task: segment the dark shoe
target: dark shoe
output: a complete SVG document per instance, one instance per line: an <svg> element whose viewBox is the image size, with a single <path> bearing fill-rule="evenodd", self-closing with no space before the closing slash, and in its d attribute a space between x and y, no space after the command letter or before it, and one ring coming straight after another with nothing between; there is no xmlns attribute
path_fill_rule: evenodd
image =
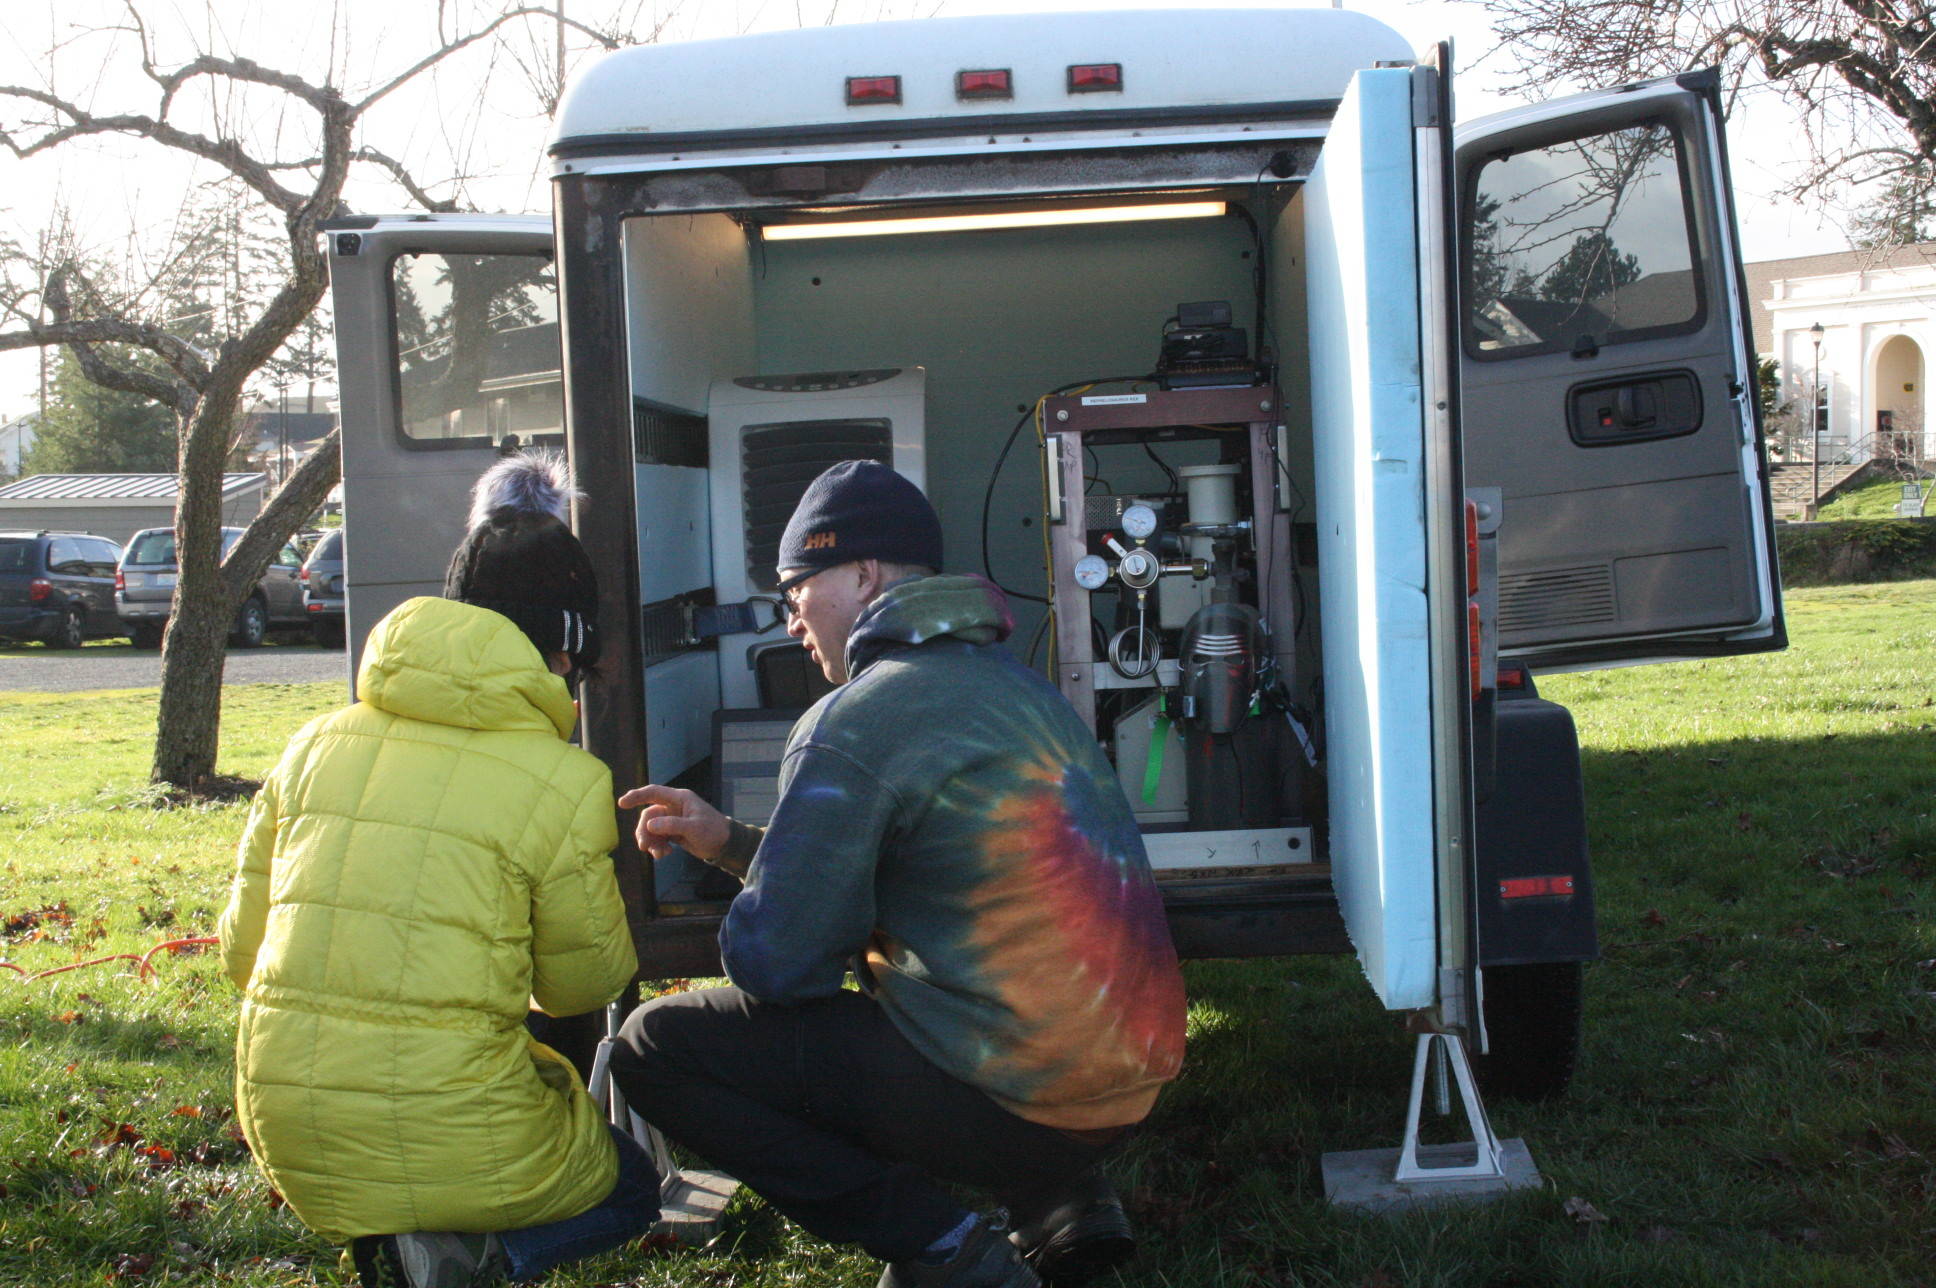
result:
<svg viewBox="0 0 1936 1288"><path fill-rule="evenodd" d="M1100 1172L1091 1174L1059 1202L1038 1215L1024 1219L1019 1214L1010 1239L1045 1284L1060 1286L1080 1284L1130 1260L1135 1254L1135 1236L1118 1196Z"/></svg>
<svg viewBox="0 0 1936 1288"><path fill-rule="evenodd" d="M495 1234L417 1233L359 1238L352 1243L352 1256L363 1288L480 1288L508 1280L509 1266Z"/></svg>
<svg viewBox="0 0 1936 1288"><path fill-rule="evenodd" d="M978 1221L953 1258L936 1266L912 1259L887 1263L877 1288L1040 1288L1038 1275L1024 1263L1017 1248L1009 1242L1005 1226L985 1216Z"/></svg>

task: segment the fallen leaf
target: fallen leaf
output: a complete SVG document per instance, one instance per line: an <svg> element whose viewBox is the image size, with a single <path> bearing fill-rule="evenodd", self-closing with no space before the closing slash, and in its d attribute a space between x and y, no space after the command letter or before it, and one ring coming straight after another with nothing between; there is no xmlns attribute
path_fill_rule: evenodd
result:
<svg viewBox="0 0 1936 1288"><path fill-rule="evenodd" d="M282 1208L286 1201L280 1193L273 1187L269 1187L267 1194L267 1204L273 1211Z"/></svg>
<svg viewBox="0 0 1936 1288"><path fill-rule="evenodd" d="M81 1022L84 1018L78 1011L68 1010L62 1012L55 1016L56 1021L62 1024L72 1025Z"/></svg>
<svg viewBox="0 0 1936 1288"><path fill-rule="evenodd" d="M172 1116L199 1119L203 1116L202 1108L192 1105L182 1105L175 1108L172 1112Z"/></svg>
<svg viewBox="0 0 1936 1288"><path fill-rule="evenodd" d="M1583 1225L1608 1222L1609 1218L1597 1210L1590 1202L1579 1196L1573 1196L1566 1200L1563 1209L1566 1215L1570 1216L1578 1223Z"/></svg>
<svg viewBox="0 0 1936 1288"><path fill-rule="evenodd" d="M109 1146L132 1146L141 1142L143 1136L129 1123L116 1121L112 1119L102 1119L106 1129L97 1139L98 1143Z"/></svg>
<svg viewBox="0 0 1936 1288"><path fill-rule="evenodd" d="M124 1253L116 1257L112 1264L107 1276L111 1280L118 1278L137 1278L145 1275L154 1266L155 1256L149 1253L135 1254Z"/></svg>
<svg viewBox="0 0 1936 1288"><path fill-rule="evenodd" d="M1668 919L1656 908L1649 908L1642 916L1640 920L1643 925L1654 927L1661 927L1667 925Z"/></svg>

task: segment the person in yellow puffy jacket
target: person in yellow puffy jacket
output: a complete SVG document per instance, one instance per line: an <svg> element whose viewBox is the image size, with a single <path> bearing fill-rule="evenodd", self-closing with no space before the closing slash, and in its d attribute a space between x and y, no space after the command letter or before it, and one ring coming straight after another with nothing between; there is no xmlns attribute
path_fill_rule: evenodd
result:
<svg viewBox="0 0 1936 1288"><path fill-rule="evenodd" d="M409 599L370 632L357 678L357 703L311 721L294 738L253 802L220 935L226 971L243 993L236 1054L238 1121L265 1176L311 1230L346 1244L364 1284L434 1288L536 1277L556 1265L637 1238L658 1218L658 1178L644 1150L606 1124L566 1060L526 1035L529 1007L560 1015L588 1012L616 998L637 968L609 853L617 843L611 778L604 764L567 742L577 716L568 683L597 660L596 589L590 562L562 520L570 485L556 459L531 454L505 459L480 480L470 533L453 558L443 598Z"/></svg>

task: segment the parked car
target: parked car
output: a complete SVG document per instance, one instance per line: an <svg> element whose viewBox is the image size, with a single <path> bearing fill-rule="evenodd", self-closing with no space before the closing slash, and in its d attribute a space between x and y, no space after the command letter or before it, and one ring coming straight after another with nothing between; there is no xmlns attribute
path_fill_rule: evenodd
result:
<svg viewBox="0 0 1936 1288"><path fill-rule="evenodd" d="M133 535L114 578L114 604L122 623L136 648L151 649L159 645L170 613L177 573L174 529L149 528ZM302 560L293 543L284 545L252 594L239 607L229 635L232 647L250 648L259 645L270 629L307 624L299 578ZM242 527L222 528L222 551L225 556L243 533Z"/></svg>
<svg viewBox="0 0 1936 1288"><path fill-rule="evenodd" d="M124 635L115 610L115 568L121 549L110 539L88 534L41 531L0 531L0 638L40 640L51 648L77 648L87 639Z"/></svg>
<svg viewBox="0 0 1936 1288"><path fill-rule="evenodd" d="M336 529L323 534L310 551L301 571L304 604L316 644L328 648L341 647L345 641L344 530Z"/></svg>

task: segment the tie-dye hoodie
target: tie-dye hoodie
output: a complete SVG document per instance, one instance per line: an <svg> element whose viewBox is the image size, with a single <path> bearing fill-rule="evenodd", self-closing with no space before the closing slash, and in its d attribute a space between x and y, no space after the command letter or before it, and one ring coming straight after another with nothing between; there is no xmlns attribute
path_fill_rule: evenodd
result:
<svg viewBox="0 0 1936 1288"><path fill-rule="evenodd" d="M1139 1122L1183 1059L1185 1000L1175 953L1138 829L1110 764L1065 698L1000 645L1013 625L1000 592L979 577L937 576L898 582L865 609L847 643L851 679L802 716L790 736L780 776L781 800L766 832L738 826L723 865L751 862L719 935L723 961L734 983L761 1000L792 1002L833 994L850 969L913 1044L940 1068L982 1090L1022 1117L1064 1129L1105 1128Z"/></svg>

